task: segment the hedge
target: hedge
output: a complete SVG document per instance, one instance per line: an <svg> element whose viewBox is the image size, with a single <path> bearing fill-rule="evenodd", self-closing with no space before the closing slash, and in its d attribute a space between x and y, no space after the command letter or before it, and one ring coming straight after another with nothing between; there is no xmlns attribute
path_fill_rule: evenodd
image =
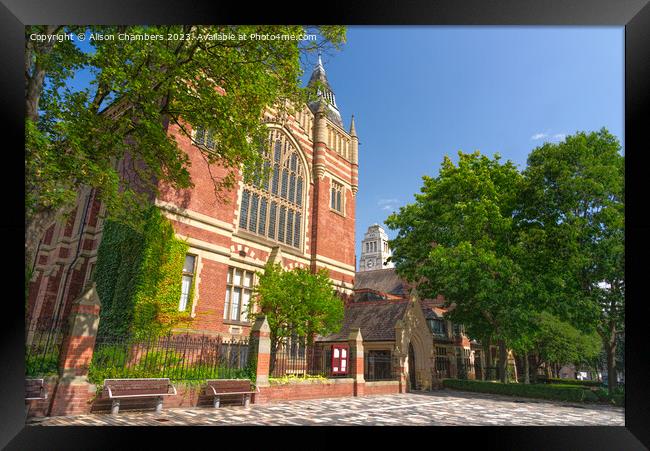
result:
<svg viewBox="0 0 650 451"><path fill-rule="evenodd" d="M535 384L531 385L519 384L504 384L496 382L491 382L467 380L443 379L443 386L448 388L476 392L535 398L564 401L583 402L598 402L598 396L590 390L586 390L582 387L576 386L568 386L556 387L551 384Z"/></svg>
<svg viewBox="0 0 650 451"><path fill-rule="evenodd" d="M589 380L566 379L558 378L546 378L538 377L538 383L554 384L573 385L577 385L589 387L600 387L603 383L599 381Z"/></svg>

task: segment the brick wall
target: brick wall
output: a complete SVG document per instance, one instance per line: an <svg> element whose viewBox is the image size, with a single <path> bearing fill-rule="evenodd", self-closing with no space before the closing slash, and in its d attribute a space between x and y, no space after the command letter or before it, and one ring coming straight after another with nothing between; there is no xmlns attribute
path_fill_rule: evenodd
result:
<svg viewBox="0 0 650 451"><path fill-rule="evenodd" d="M399 381L377 381L371 382L365 381L365 395L378 395L395 394L399 393Z"/></svg>
<svg viewBox="0 0 650 451"><path fill-rule="evenodd" d="M91 403L95 393L95 385L87 383L80 383L76 384L59 384L53 401L50 416L65 416L80 415L90 413L91 409Z"/></svg>
<svg viewBox="0 0 650 451"><path fill-rule="evenodd" d="M266 387L260 387L260 393L254 395L254 403L259 404L264 404L274 402L280 402L292 400L300 400L339 397L348 397L354 395L354 382L352 378L342 378L340 379L331 379L327 381L305 381L294 383L279 385L273 385Z"/></svg>

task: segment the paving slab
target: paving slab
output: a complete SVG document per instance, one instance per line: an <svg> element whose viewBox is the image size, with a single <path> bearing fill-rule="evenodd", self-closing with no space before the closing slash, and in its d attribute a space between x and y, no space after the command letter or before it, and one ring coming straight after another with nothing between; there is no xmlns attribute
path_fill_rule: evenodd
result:
<svg viewBox="0 0 650 451"><path fill-rule="evenodd" d="M125 426L220 425L267 425L420 425L424 426L441 425L562 426L624 426L624 408L606 405L567 403L447 390L440 391L358 397L320 399L256 405L252 404L250 408L240 407L165 409L160 414L154 411L140 412L121 411L118 415L104 414L93 414L65 417L52 417L29 419L28 426L63 426L67 425L84 426Z"/></svg>

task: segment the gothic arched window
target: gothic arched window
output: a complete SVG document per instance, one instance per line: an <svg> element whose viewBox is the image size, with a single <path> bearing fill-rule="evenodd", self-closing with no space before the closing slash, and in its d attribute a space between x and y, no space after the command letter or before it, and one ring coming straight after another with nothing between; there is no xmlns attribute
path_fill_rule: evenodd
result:
<svg viewBox="0 0 650 451"><path fill-rule="evenodd" d="M244 185L240 213L239 227L245 230L294 247L300 247L303 233L302 221L304 217L306 182L306 173L296 148L284 133L276 129L271 129L269 136L268 148L264 152L264 168L268 177L260 177L252 183Z"/></svg>

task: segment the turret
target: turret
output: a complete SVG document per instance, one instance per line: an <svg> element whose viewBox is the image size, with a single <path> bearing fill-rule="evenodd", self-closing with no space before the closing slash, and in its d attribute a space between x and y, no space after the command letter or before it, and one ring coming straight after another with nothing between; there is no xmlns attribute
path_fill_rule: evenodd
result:
<svg viewBox="0 0 650 451"><path fill-rule="evenodd" d="M317 93L318 99L309 103L309 107L315 114L321 104L325 104L327 117L332 121L342 128L343 128L343 124L340 113L336 104L335 95L327 79L326 73L319 54L318 59L318 63L314 69L307 86L311 87L317 84Z"/></svg>
<svg viewBox="0 0 650 451"><path fill-rule="evenodd" d="M355 126L354 115L352 115L350 128L349 133L351 140L351 162L353 166L352 179L351 187L353 194L357 195L356 194L358 190L358 148L359 142Z"/></svg>

